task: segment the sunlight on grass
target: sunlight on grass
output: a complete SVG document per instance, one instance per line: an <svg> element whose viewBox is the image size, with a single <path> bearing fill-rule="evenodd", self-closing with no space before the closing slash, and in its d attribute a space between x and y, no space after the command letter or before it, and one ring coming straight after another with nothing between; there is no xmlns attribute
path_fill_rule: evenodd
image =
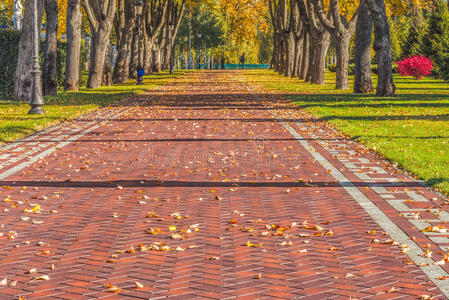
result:
<svg viewBox="0 0 449 300"><path fill-rule="evenodd" d="M394 78L398 88L396 97L388 98L379 98L372 95L354 95L347 91L334 91L335 73L328 73L326 85L322 86L307 84L297 79L286 78L268 70L252 70L247 72L249 79L259 82L268 88L288 93L286 96L296 102L299 107L332 124L339 130L375 150L386 158L397 163L402 167L448 194L449 190L449 84L437 80L426 78L420 81L409 78L398 77Z"/></svg>
<svg viewBox="0 0 449 300"><path fill-rule="evenodd" d="M70 120L78 117L84 114L117 101L136 95L142 94L155 87L166 83L172 79L180 76L188 71L184 70L175 72L171 75L167 72L146 76L143 85L137 86L134 80L124 84L98 88L89 90L84 88L77 92L61 92L56 96L45 97L45 104L44 109L46 114L42 116L33 116L26 114L30 108L27 102L16 102L5 100L0 100L0 142L9 142L34 133L37 131L65 120Z"/></svg>

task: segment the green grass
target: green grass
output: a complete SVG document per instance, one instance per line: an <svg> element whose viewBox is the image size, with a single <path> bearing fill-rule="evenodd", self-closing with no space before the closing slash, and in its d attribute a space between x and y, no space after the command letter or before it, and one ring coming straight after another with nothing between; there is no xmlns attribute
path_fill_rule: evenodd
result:
<svg viewBox="0 0 449 300"><path fill-rule="evenodd" d="M188 71L176 71L171 75L167 72L146 76L142 86L136 86L134 81L123 84L93 89L82 89L78 92L61 92L56 96L45 97L45 104L44 109L46 114L42 116L36 115L30 116L27 113L30 108L29 103L4 100L0 100L0 143L10 142L31 134L62 121L74 119L84 114L117 101L136 95L141 94L155 87L166 83L170 80L181 75Z"/></svg>
<svg viewBox="0 0 449 300"><path fill-rule="evenodd" d="M334 91L335 73L328 73L326 85L322 86L307 84L297 79L286 78L268 70L252 70L247 72L249 79L256 81L271 89L289 93L288 97L295 101L299 107L332 124L339 130L345 134L373 149L389 160L396 162L405 169L413 173L445 193L449 195L449 85L441 81L428 78L418 81L410 78L396 77L397 96L390 98L379 98L372 95L354 95L347 91Z"/></svg>

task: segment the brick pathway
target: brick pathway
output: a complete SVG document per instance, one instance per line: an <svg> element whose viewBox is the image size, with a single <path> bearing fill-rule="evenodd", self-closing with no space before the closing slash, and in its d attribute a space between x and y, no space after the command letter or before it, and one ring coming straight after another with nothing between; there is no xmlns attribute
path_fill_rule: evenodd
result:
<svg viewBox="0 0 449 300"><path fill-rule="evenodd" d="M100 111L0 149L0 299L92 299L96 298L133 299L225 299L238 297L252 299L297 298L320 299L415 299L446 299L449 287L447 260L449 237L445 224L449 219L449 212L444 199L322 123L318 123L277 95L245 81L240 72L200 72L187 75L146 95Z"/></svg>

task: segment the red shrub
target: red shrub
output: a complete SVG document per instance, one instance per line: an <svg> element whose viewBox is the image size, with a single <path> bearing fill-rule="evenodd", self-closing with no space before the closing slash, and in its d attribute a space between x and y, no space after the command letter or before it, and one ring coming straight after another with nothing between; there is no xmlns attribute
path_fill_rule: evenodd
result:
<svg viewBox="0 0 449 300"><path fill-rule="evenodd" d="M420 56L415 56L407 58L402 61L397 62L398 67L397 68L398 73L404 76L412 76L419 81L423 76L430 75L433 68L434 68L433 61L429 58L419 55Z"/></svg>

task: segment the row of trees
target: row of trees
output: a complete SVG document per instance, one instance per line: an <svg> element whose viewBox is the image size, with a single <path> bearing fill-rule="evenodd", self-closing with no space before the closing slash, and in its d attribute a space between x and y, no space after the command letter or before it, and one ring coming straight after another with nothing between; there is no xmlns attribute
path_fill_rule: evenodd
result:
<svg viewBox="0 0 449 300"><path fill-rule="evenodd" d="M334 0L325 1L321 0L269 0L270 13L274 29L274 47L272 63L273 69L287 76L295 76L315 84L325 84L326 59L331 42L333 43L336 55L336 89L349 89L348 79L350 44L354 40L355 64L355 83L354 92L359 93L367 93L373 90L371 75L372 49L375 51L379 77L377 91L377 96L390 96L395 94L395 86L393 80L390 27L389 18L392 11L388 11L384 0L364 0L356 1ZM398 11L413 5L421 5L420 1L413 1L409 3L399 0L389 0L389 9Z"/></svg>
<svg viewBox="0 0 449 300"><path fill-rule="evenodd" d="M267 22L267 8L265 0L143 0L143 10L140 24L135 13L135 0L38 0L38 24L44 22L46 35L43 68L43 93L49 95L56 94L58 87L56 64L58 39L66 35L66 55L64 89L76 92L80 86L80 64L84 59L82 49L85 49L89 62L88 88L96 88L100 86L124 82L135 77L138 64L138 44L140 31L142 46L140 52L145 73L159 72L163 69L168 69L177 42L177 52L186 58L192 41L194 50L203 46L208 49L209 55L222 56L226 48L228 57L235 56L236 61L244 51L253 61L258 58L261 36L266 37L268 29ZM14 100L27 100L31 97L32 83L32 76L30 72L32 63L32 0L25 0L25 12L18 56L18 63L15 76ZM115 65L111 66L110 60L105 58L110 57L111 42L115 44L118 53ZM83 46L85 35L90 35L90 43ZM201 41L195 38L199 33L203 33ZM14 0L6 0L11 8ZM270 53L264 48L264 53Z"/></svg>
<svg viewBox="0 0 449 300"><path fill-rule="evenodd" d="M136 75L138 51L138 31L141 31L141 55L146 73L159 72L163 68L168 68L172 48L184 13L187 0L144 0L140 26L137 25L134 0L67 0L66 18L67 48L65 75L65 90L75 91L79 89L80 81L81 46L83 38L83 14L88 21L92 44L88 45L90 56L90 65L87 83L87 88L96 88L102 85L125 82ZM56 56L60 7L57 0L38 0L38 19L42 20L45 11L46 27L46 35L43 74L43 86L44 94L56 94L58 83L56 71ZM18 63L15 77L14 100L27 100L31 98L32 76L30 72L32 63L32 0L26 0L25 7L24 22L19 46ZM113 70L109 60L104 58L109 56L111 37L116 40L118 55L117 62Z"/></svg>

